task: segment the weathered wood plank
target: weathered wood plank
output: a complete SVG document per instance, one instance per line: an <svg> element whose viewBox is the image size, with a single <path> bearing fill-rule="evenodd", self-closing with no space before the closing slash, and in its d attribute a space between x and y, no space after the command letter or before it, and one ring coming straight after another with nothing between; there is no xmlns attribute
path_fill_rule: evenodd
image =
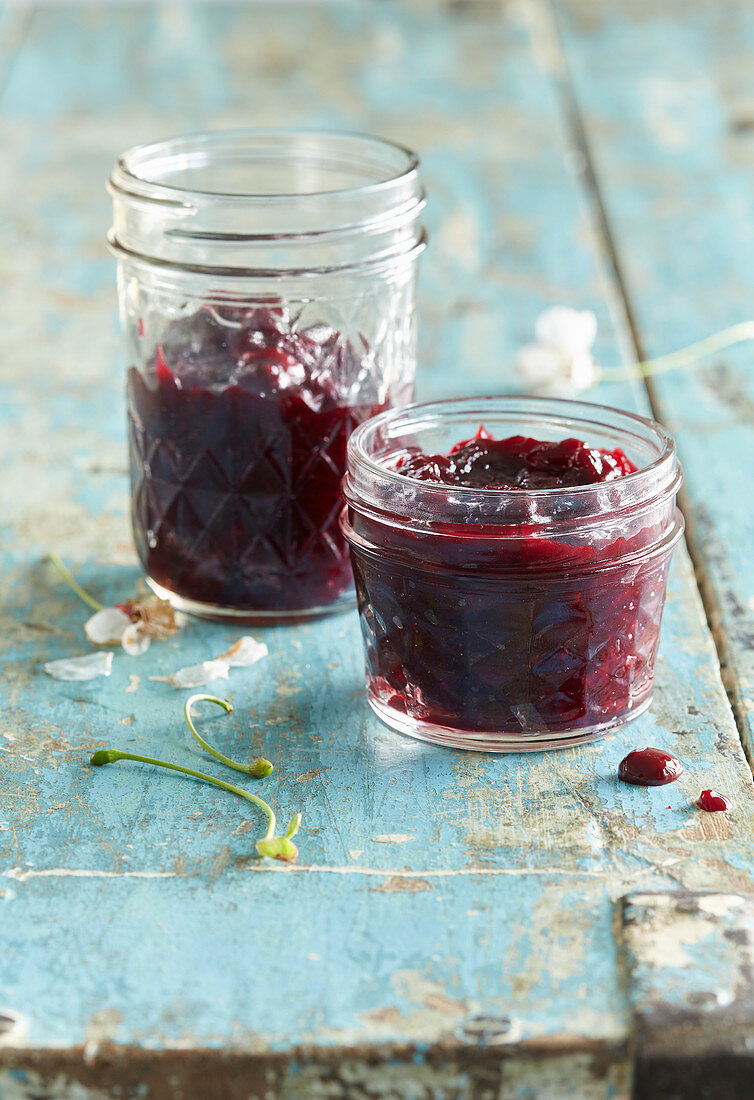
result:
<svg viewBox="0 0 754 1100"><path fill-rule="evenodd" d="M754 171L751 117L750 59L754 41L754 12L745 4L668 3L660 7L645 0L630 0L597 6L580 0L558 3L576 88L639 339L641 354L657 356L752 315L754 268L751 259L752 220L750 200ZM686 476L686 509L689 533L721 650L726 677L750 755L754 750L754 585L750 548L754 535L752 471L754 460L754 377L750 345L715 357L696 372L661 375L650 383L659 413L676 436Z"/></svg>
<svg viewBox="0 0 754 1100"><path fill-rule="evenodd" d="M751 963L754 946L754 900L740 896L707 892L695 893L629 895L625 898L621 915L629 977L629 995L636 1017L636 1042L640 1052L635 1093L643 1100L686 1100L690 1097L714 1096L716 1100L738 1100L754 1090L754 1060L749 1045L754 1016L754 986Z"/></svg>
<svg viewBox="0 0 754 1100"><path fill-rule="evenodd" d="M631 1011L617 965L612 903L630 890L751 889L752 788L686 558L679 554L664 630L656 705L630 728L578 751L498 759L432 749L389 734L366 712L356 616L263 632L270 660L232 678L235 715L208 723L215 741L231 753L267 749L277 767L266 787L281 811L304 810L301 868L262 867L252 860L245 808L209 789L127 765L94 774L84 764L92 747L107 743L196 763L179 721L179 695L148 679L225 649L238 633L222 625L193 623L179 639L138 659L118 658L110 681L81 686L56 684L39 674L40 661L82 649L83 609L37 560L51 546L76 563L83 582L107 603L129 594L137 576L127 530L123 417L112 269L102 246L109 213L101 186L116 151L130 143L208 125L339 125L376 130L421 150L432 201L428 216L432 242L422 278L422 395L491 391L515 385L508 365L542 305L555 301L592 306L600 316L603 359L626 334L612 329L595 221L583 217L580 184L563 167L571 147L547 58L548 34L533 9L270 5L250 7L53 8L40 11L0 103L7 161L0 276L11 322L2 332L3 385L14 428L2 436L12 474L0 487L7 526L2 562L9 593L2 634L9 665L0 787L2 814L0 1007L10 1020L0 1094L27 1096L60 1071L92 1088L150 1080L150 1097L171 1096L170 1074L191 1083L210 1066L220 1095L345 1096L350 1078L376 1096L445 1094L449 1097L627 1096ZM617 761L640 741L669 747L688 764L682 781L661 793L618 786ZM724 788L737 802L729 817L702 817L692 804L702 784ZM637 408L643 390L625 385L598 396ZM89 57L85 73L69 58Z"/></svg>

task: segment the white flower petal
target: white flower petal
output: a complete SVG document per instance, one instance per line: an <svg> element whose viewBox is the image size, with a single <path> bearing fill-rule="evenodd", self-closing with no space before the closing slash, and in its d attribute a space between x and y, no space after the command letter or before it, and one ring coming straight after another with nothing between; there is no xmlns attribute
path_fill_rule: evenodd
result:
<svg viewBox="0 0 754 1100"><path fill-rule="evenodd" d="M572 364L573 369L567 374L555 376L531 390L539 396L546 396L568 398L576 396L585 389L592 385L595 377L595 369L592 362L586 360L580 368L575 359Z"/></svg>
<svg viewBox="0 0 754 1100"><path fill-rule="evenodd" d="M130 617L117 607L109 607L98 611L88 619L84 626L85 633L89 641L96 645L111 645L120 643L124 632L131 623Z"/></svg>
<svg viewBox="0 0 754 1100"><path fill-rule="evenodd" d="M597 331L597 320L593 312L589 310L580 311L564 306L554 306L543 311L538 317L535 324L536 339L538 344L560 349L574 355L589 352L595 340Z"/></svg>
<svg viewBox="0 0 754 1100"><path fill-rule="evenodd" d="M530 344L520 349L516 356L515 363L515 368L524 381L532 388L538 388L543 385L549 384L552 379L557 379L568 376L569 370L569 363L567 358L557 349L536 344Z"/></svg>
<svg viewBox="0 0 754 1100"><path fill-rule="evenodd" d="M243 667L251 665L268 654L267 646L250 636L243 636L225 653L214 659L208 660L196 665L183 668L166 677L150 677L151 680L160 680L168 683L177 688L191 688L198 687L216 680L229 678L230 667Z"/></svg>
<svg viewBox="0 0 754 1100"><path fill-rule="evenodd" d="M101 676L109 676L111 672L113 659L113 651L106 652L101 651L78 657L62 659L45 663L44 672L56 679L68 681L85 681Z"/></svg>
<svg viewBox="0 0 754 1100"><path fill-rule="evenodd" d="M229 667L247 667L268 655L268 647L251 636L243 636L226 652L220 655L218 659L226 662Z"/></svg>
<svg viewBox="0 0 754 1100"><path fill-rule="evenodd" d="M229 666L226 660L214 659L180 669L166 678L168 683L177 688L191 688L201 686L216 680L229 679Z"/></svg>
<svg viewBox="0 0 754 1100"><path fill-rule="evenodd" d="M531 388L531 393L540 397L549 397L566 398L573 397L575 393L573 386L567 378L562 376L558 376Z"/></svg>
<svg viewBox="0 0 754 1100"><path fill-rule="evenodd" d="M137 622L129 624L122 634L121 643L124 650L129 656L137 656L143 654L149 647L151 641L150 637L144 630L142 624Z"/></svg>
<svg viewBox="0 0 754 1100"><path fill-rule="evenodd" d="M570 366L569 376L574 394L587 389L596 384L597 376L597 363L590 354L581 354L573 357Z"/></svg>

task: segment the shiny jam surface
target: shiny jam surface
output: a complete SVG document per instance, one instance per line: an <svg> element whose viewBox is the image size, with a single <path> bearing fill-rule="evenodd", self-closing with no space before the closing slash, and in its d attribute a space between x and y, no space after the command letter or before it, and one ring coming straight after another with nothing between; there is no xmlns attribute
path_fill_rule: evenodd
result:
<svg viewBox="0 0 754 1100"><path fill-rule="evenodd" d="M732 808L732 802L725 796L711 789L707 789L702 791L697 802L699 808L708 812L724 812Z"/></svg>
<svg viewBox="0 0 754 1100"><path fill-rule="evenodd" d="M150 358L147 370L129 369L128 390L133 523L137 549L146 574L182 598L235 609L270 613L303 610L332 604L352 580L347 551L338 523L347 439L355 426L385 406L347 404L339 393L335 379L358 373L357 351L334 330L323 325L296 332L286 329L279 310L203 306L195 314L171 322Z"/></svg>
<svg viewBox="0 0 754 1100"><path fill-rule="evenodd" d="M654 786L666 785L678 779L684 769L679 759L665 750L649 747L631 751L619 764L619 778L624 782L635 785Z"/></svg>
<svg viewBox="0 0 754 1100"><path fill-rule="evenodd" d="M505 489L516 488L534 490L593 484L611 480L635 471L635 467L620 449L609 451L589 447L579 440L570 438L560 441L539 441L525 436L514 436L499 440L494 439L481 425L475 436L454 446L447 455L429 455L419 452L398 460L397 467L402 474L426 481L472 488Z"/></svg>
<svg viewBox="0 0 754 1100"><path fill-rule="evenodd" d="M626 566L626 555L640 551L657 533L646 531L630 540L620 537L620 527L609 523L603 536L592 541L547 538L531 522L506 531L485 524L461 523L419 533L360 514L354 507L349 514L356 536L380 550L366 553L356 544L351 547L366 649L369 692L377 704L421 722L461 731L546 732L598 729L620 721L649 699L668 567L667 555ZM473 439L459 443L444 455L406 452L391 464L402 475L447 486L510 487L524 491L593 484L625 476L635 469L622 451L600 451L574 439L548 443L520 436L496 441L482 428Z"/></svg>

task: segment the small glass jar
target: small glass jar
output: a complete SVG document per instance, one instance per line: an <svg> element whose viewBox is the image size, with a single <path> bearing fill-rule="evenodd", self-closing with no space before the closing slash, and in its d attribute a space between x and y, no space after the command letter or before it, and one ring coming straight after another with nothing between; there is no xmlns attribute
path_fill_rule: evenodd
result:
<svg viewBox="0 0 754 1100"><path fill-rule="evenodd" d="M554 748L593 739L645 710L651 701L654 666L671 552L684 529L674 501L682 477L672 439L654 422L623 411L575 401L513 397L490 397L444 401L387 412L358 427L349 441L342 528L351 548L366 656L368 700L379 717L396 730L442 745L499 752ZM598 449L622 449L637 471L599 484L531 490L466 488L426 482L399 474L400 460L417 451L447 454L452 446L473 436L481 424L498 440L516 435L542 440L579 439Z"/></svg>
<svg viewBox="0 0 754 1100"><path fill-rule="evenodd" d="M132 149L117 159L110 183L115 219L108 241L118 260L120 306L128 370L128 405L133 529L138 553L151 588L180 608L198 614L268 620L307 617L353 604L349 552L338 525L347 438L355 426L374 414L411 400L415 368L415 286L417 259L425 244L420 219L424 201L416 155L396 145L366 136L324 133L250 131L199 135Z"/></svg>

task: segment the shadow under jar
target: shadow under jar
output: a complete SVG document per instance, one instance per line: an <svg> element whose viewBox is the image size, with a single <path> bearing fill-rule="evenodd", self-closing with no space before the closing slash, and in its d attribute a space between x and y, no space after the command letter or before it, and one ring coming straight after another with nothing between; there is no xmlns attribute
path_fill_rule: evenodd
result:
<svg viewBox="0 0 754 1100"><path fill-rule="evenodd" d="M374 414L411 400L415 368L414 300L417 259L425 244L419 217L425 203L415 154L377 138L347 134L250 131L199 135L131 149L117 160L109 185L115 210L109 244L118 258L120 308L128 368L128 408L133 530L138 554L152 589L181 609L198 614L274 621L311 616L353 605L349 553L338 524L347 440L354 427Z"/></svg>
<svg viewBox="0 0 754 1100"><path fill-rule="evenodd" d="M671 553L684 528L674 502L681 478L672 439L654 422L619 410L573 401L512 397L491 397L443 401L384 413L356 429L349 442L342 528L351 548L366 655L368 701L379 717L396 730L437 744L490 751L526 751L560 747L591 740L644 711L651 701L654 665ZM585 441L599 468L605 452L622 451L623 470L593 484L560 484L558 476L533 477L548 488L486 488L423 480L400 471L426 465L423 456L442 456L477 433L481 424L495 441L521 436L521 447L535 441Z"/></svg>

